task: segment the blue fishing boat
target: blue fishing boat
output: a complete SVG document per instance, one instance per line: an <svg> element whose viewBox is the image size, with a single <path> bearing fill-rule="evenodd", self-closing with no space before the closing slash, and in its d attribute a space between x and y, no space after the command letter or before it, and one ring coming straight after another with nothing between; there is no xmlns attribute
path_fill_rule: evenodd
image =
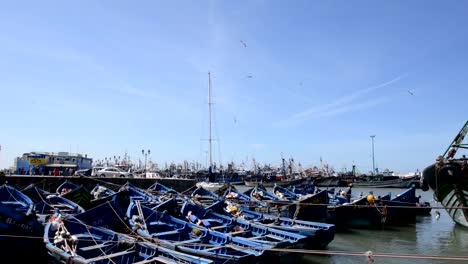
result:
<svg viewBox="0 0 468 264"><path fill-rule="evenodd" d="M197 187L190 195L191 199L195 200L205 205L209 205L216 201L217 201L223 198L219 196L213 192L202 187Z"/></svg>
<svg viewBox="0 0 468 264"><path fill-rule="evenodd" d="M233 186L229 186L226 190L222 196L225 199L235 201L240 204L247 205L251 204L252 206L257 205L263 206L267 206L266 202L257 201L255 202L251 199L250 195L245 194L248 193L254 188L251 188L245 192L242 192L238 190Z"/></svg>
<svg viewBox="0 0 468 264"><path fill-rule="evenodd" d="M234 217L227 213L222 214L204 208L196 204L189 200L187 200L181 209L181 215L192 221L194 223L201 221L205 223L207 222L211 229L233 236L237 236L248 239L255 242L269 245L276 248L303 248L306 243L307 237L302 235L253 223L238 217ZM222 200L215 203L224 203Z"/></svg>
<svg viewBox="0 0 468 264"><path fill-rule="evenodd" d="M310 183L309 183L304 186L289 186L288 189L290 189L293 193L302 195L313 194L314 194L316 189L314 184ZM334 188L333 191L334 193Z"/></svg>
<svg viewBox="0 0 468 264"><path fill-rule="evenodd" d="M90 193L92 197L91 203L96 204L100 204L106 201L112 197L116 192L108 187L105 186L101 184L96 184L96 185L90 192Z"/></svg>
<svg viewBox="0 0 468 264"><path fill-rule="evenodd" d="M28 196L33 201L34 205L34 209L39 220L44 223L51 216L55 213L57 208L60 212L73 215L81 213L86 210L74 202L65 198L48 192L38 187L34 184L31 184L24 189L20 191Z"/></svg>
<svg viewBox="0 0 468 264"><path fill-rule="evenodd" d="M40 239L43 233L43 225L39 220L34 210L34 204L31 199L16 188L6 183L0 186L0 246L3 258L13 259L17 261L27 260L31 258L35 258L39 261L47 259L47 256L44 245Z"/></svg>
<svg viewBox="0 0 468 264"><path fill-rule="evenodd" d="M138 241L134 238L124 234L114 232L113 230L88 225L73 217L62 218L58 212L51 221L47 223L44 229L43 241L49 254L55 262L67 264L72 263L116 263L120 264L135 263L173 263L208 264L212 263L212 261L164 248L151 243Z"/></svg>
<svg viewBox="0 0 468 264"><path fill-rule="evenodd" d="M74 215L74 217L82 222L92 226L101 227L113 230L113 231L125 233L129 231L128 226L125 219L125 215L129 205L131 199L127 190L122 190L110 196L107 201L96 206L82 213Z"/></svg>
<svg viewBox="0 0 468 264"><path fill-rule="evenodd" d="M292 193L287 193L285 189L276 188L276 192L284 191L284 195L277 195L274 193L268 191L262 184L258 184L256 187L250 190L250 195L252 200L262 201L267 203L267 208L276 207L279 211L275 213L287 217L303 220L321 222L325 222L327 218L327 212L328 210L327 205L329 202L328 190L324 190L317 193L298 196L296 200L290 200L285 196L292 196ZM271 208L266 211L271 214Z"/></svg>
<svg viewBox="0 0 468 264"><path fill-rule="evenodd" d="M127 191L132 200L137 200L149 207L151 207L155 206L159 204L165 200L163 196L155 195L144 189L138 187L128 182L122 186L119 190L120 191L124 190Z"/></svg>
<svg viewBox="0 0 468 264"><path fill-rule="evenodd" d="M300 195L289 189L275 184L273 187L272 192L278 197L282 199L286 199L290 201L294 201L299 199L300 197Z"/></svg>
<svg viewBox="0 0 468 264"><path fill-rule="evenodd" d="M158 182L156 182L146 189L153 194L167 194L180 195L180 193L171 188L168 187Z"/></svg>
<svg viewBox="0 0 468 264"><path fill-rule="evenodd" d="M254 211L245 207L235 206L235 210L232 209L232 205L227 201L224 203L220 202L215 203L211 206L206 208L207 211L223 214L227 212L233 216L258 224L285 231L302 235L307 237L307 248L326 248L329 243L334 239L335 233L335 225L325 223L301 220L264 213Z"/></svg>
<svg viewBox="0 0 468 264"><path fill-rule="evenodd" d="M165 247L178 251L210 259L218 263L228 263L251 262L256 260L264 253L265 249L271 249L271 246L253 242L243 238L235 237L211 230L201 225L194 224L172 216L168 213L155 211L141 204L136 200L132 200L129 207L126 215L129 220L129 226L139 235L144 238L157 243Z"/></svg>
<svg viewBox="0 0 468 264"><path fill-rule="evenodd" d="M258 183L254 188L250 189L244 193L250 196L251 200L264 202L266 201L271 204L271 203L276 204L286 204L288 200L284 198L281 198L272 193L269 192L262 183Z"/></svg>
<svg viewBox="0 0 468 264"><path fill-rule="evenodd" d="M427 202L420 201L420 196L416 196L416 190L415 186L413 186L408 189L392 198L390 200L403 203L407 203L406 204L414 209L417 215L429 215L431 212L431 208L432 210L430 203L426 201Z"/></svg>
<svg viewBox="0 0 468 264"><path fill-rule="evenodd" d="M90 193L84 186L80 185L78 185L70 181L66 180L63 183L58 186L56 190L56 194L74 202L82 207L86 210L91 208L93 206L91 202L93 198Z"/></svg>
<svg viewBox="0 0 468 264"><path fill-rule="evenodd" d="M379 197L374 196L372 190L369 194L354 200L350 203L338 204L329 206L328 217L327 222L335 224L339 228L353 228L378 229L387 226L398 226L410 224L414 224L416 220L416 214L414 209L404 202L392 201L389 194Z"/></svg>

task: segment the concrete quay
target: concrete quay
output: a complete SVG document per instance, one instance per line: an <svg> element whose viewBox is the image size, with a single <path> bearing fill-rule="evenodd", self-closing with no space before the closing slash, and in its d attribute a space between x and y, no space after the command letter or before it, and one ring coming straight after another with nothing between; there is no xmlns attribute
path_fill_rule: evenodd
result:
<svg viewBox="0 0 468 264"><path fill-rule="evenodd" d="M78 185L83 185L87 190L91 191L97 184L101 184L111 188L114 186L116 189L128 182L138 187L145 189L149 187L156 182L158 182L177 191L182 192L192 187L196 184L196 180L192 179L174 179L166 178L162 179L148 178L105 178L93 177L71 176L46 176L32 175L34 176L26 175L8 175L1 178L0 180L0 184L7 183L20 189L20 190L31 184L34 184L38 187L54 194L58 186L67 180Z"/></svg>

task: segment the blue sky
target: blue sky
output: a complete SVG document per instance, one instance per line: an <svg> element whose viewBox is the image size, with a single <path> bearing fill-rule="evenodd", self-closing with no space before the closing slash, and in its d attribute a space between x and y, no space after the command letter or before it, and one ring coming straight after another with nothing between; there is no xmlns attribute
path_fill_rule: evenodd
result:
<svg viewBox="0 0 468 264"><path fill-rule="evenodd" d="M378 168L406 172L424 168L443 152L467 119L465 104L468 97L468 29L468 3L461 1L272 1L13 1L2 3L0 10L0 82L2 128L0 132L0 168L12 166L14 157L30 151L67 151L83 153L96 159L127 153L134 160L142 158L141 149L151 149L150 159L157 162L206 161L208 130L208 70L212 73L214 116L213 138L220 138L213 147L214 160L219 162L256 160L263 163L279 164L281 156L292 157L306 167L319 164L320 156L337 170L356 164L361 172L372 169L371 135L375 135L375 160Z"/></svg>

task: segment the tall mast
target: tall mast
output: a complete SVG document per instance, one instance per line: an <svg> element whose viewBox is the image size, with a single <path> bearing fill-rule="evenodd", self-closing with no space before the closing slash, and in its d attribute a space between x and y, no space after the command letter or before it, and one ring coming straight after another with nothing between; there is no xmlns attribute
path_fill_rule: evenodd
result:
<svg viewBox="0 0 468 264"><path fill-rule="evenodd" d="M208 73L209 80L208 87L208 91L209 99L208 97L209 113L209 152L209 167L211 167L212 163L212 134L211 128L212 130L211 112L211 104L212 106L211 99L211 76L209 71Z"/></svg>

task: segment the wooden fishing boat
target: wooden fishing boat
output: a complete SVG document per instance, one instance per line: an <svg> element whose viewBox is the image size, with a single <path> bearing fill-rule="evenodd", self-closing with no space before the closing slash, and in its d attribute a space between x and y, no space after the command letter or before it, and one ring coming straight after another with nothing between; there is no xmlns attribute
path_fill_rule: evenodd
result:
<svg viewBox="0 0 468 264"><path fill-rule="evenodd" d="M273 192L268 192L266 188L260 184L256 187L264 193L268 194L277 198L281 205L287 204L287 210L288 212L285 216L296 219L319 222L326 222L328 209L329 197L327 190L323 190L313 194L300 195L296 195L292 192L280 186L273 186ZM284 203L283 201L288 201L288 203Z"/></svg>
<svg viewBox="0 0 468 264"><path fill-rule="evenodd" d="M159 204L164 201L163 196L155 195L150 192L147 190L138 187L128 182L122 186L119 190L119 191L123 191L124 190L128 192L128 194L131 198L131 199L140 201L140 203L144 204L149 207L153 207L158 205Z"/></svg>
<svg viewBox="0 0 468 264"><path fill-rule="evenodd" d="M227 201L218 201L205 209L209 212L216 212L222 214L226 214L227 211L233 217L243 219L249 222L285 231L302 235L307 237L307 248L312 248L316 249L325 248L334 239L335 231L335 226L331 224L311 221L301 220L265 213L258 212L244 207L239 207L234 211L230 208L231 204Z"/></svg>
<svg viewBox="0 0 468 264"><path fill-rule="evenodd" d="M91 201L91 203L96 204L100 204L108 200L108 198L112 197L116 192L108 187L105 186L101 184L96 184L96 185L90 192L93 198Z"/></svg>
<svg viewBox="0 0 468 264"><path fill-rule="evenodd" d="M80 185L78 185L70 181L66 180L63 183L58 186L56 190L56 194L74 202L82 207L86 210L91 208L93 206L91 202L92 199L94 198L90 193L84 186Z"/></svg>
<svg viewBox="0 0 468 264"><path fill-rule="evenodd" d="M468 132L468 120L456 136L444 153L437 158L434 164L430 165L423 170L421 189L426 192L430 187L433 190L435 199L442 204L447 212L454 222L462 226L468 227L468 160L465 155L458 153L460 149L464 150L468 149L468 144L464 143L465 136Z"/></svg>
<svg viewBox="0 0 468 264"><path fill-rule="evenodd" d="M215 212L211 209L209 210L198 205L189 200L188 199L180 209L182 216L186 216L193 221L201 220L202 221L208 222L211 229L228 235L246 238L254 242L269 245L275 248L302 248L305 246L307 237L299 234L264 226L259 224L252 223L248 221L232 215L226 212L222 213ZM225 203L222 201L218 201L215 203ZM196 217L190 218L193 214Z"/></svg>
<svg viewBox="0 0 468 264"><path fill-rule="evenodd" d="M190 195L191 199L195 200L203 204L208 205L222 198L210 190L209 190L202 187L197 187Z"/></svg>
<svg viewBox="0 0 468 264"><path fill-rule="evenodd" d="M43 231L43 225L39 220L34 209L34 204L32 200L15 187L6 183L0 186L0 246L2 253L2 257L19 261L27 260L33 258L40 262L44 262L47 257L46 251L44 245L38 238L42 237Z"/></svg>
<svg viewBox="0 0 468 264"><path fill-rule="evenodd" d="M310 183L309 183L302 186L292 186L288 187L293 193L303 195L311 194L315 193L316 188L314 184ZM334 188L333 189L334 191Z"/></svg>
<svg viewBox="0 0 468 264"><path fill-rule="evenodd" d="M128 220L129 226L142 237L151 241L156 242L165 247L178 251L210 259L217 263L228 263L251 262L256 260L263 254L266 249L270 249L273 247L250 241L244 238L229 236L225 234L208 229L201 225L194 224L172 216L170 214L156 211L141 204L138 201L132 200L129 207L126 215Z"/></svg>
<svg viewBox="0 0 468 264"><path fill-rule="evenodd" d="M282 199L286 199L290 201L298 200L300 197L300 195L289 189L275 184L273 187L272 192L274 194L278 197Z"/></svg>
<svg viewBox="0 0 468 264"><path fill-rule="evenodd" d="M82 222L92 226L101 227L113 230L113 231L125 233L129 231L128 226L125 219L125 215L129 205L131 198L127 190L122 190L117 192L109 197L107 197L107 201L96 206L82 213L74 215L74 217Z"/></svg>
<svg viewBox="0 0 468 264"><path fill-rule="evenodd" d="M73 215L81 213L86 210L76 203L68 199L58 195L50 193L38 187L34 184L31 184L24 188L21 192L28 196L33 201L34 205L34 209L39 220L43 223L58 210L63 213Z"/></svg>
<svg viewBox="0 0 468 264"><path fill-rule="evenodd" d="M74 263L80 264L91 263L116 263L120 264L129 263L174 263L207 264L212 263L212 261L164 248L151 243L137 241L136 239L124 234L118 233L108 229L87 225L72 217L62 218L60 214L56 214L52 220L47 223L44 230L43 241L50 255L56 262L65 264Z"/></svg>
<svg viewBox="0 0 468 264"><path fill-rule="evenodd" d="M381 197L375 197L372 191L369 194L351 201L351 203L338 204L329 206L327 222L335 224L339 228L361 228L368 229L381 228L387 226L398 226L410 224L414 224L416 221L416 212L412 207L408 207L408 203L397 201L392 201L389 193Z"/></svg>
<svg viewBox="0 0 468 264"><path fill-rule="evenodd" d="M420 201L420 196L416 196L416 188L417 187L413 186L408 189L392 198L390 199L393 201L401 202L403 203L407 203L407 205L412 207L415 211L417 215L426 215L430 214L432 209L430 203L426 201L427 202Z"/></svg>
<svg viewBox="0 0 468 264"><path fill-rule="evenodd" d="M180 195L180 193L171 188L168 187L158 182L156 182L146 189L153 194L169 194Z"/></svg>

